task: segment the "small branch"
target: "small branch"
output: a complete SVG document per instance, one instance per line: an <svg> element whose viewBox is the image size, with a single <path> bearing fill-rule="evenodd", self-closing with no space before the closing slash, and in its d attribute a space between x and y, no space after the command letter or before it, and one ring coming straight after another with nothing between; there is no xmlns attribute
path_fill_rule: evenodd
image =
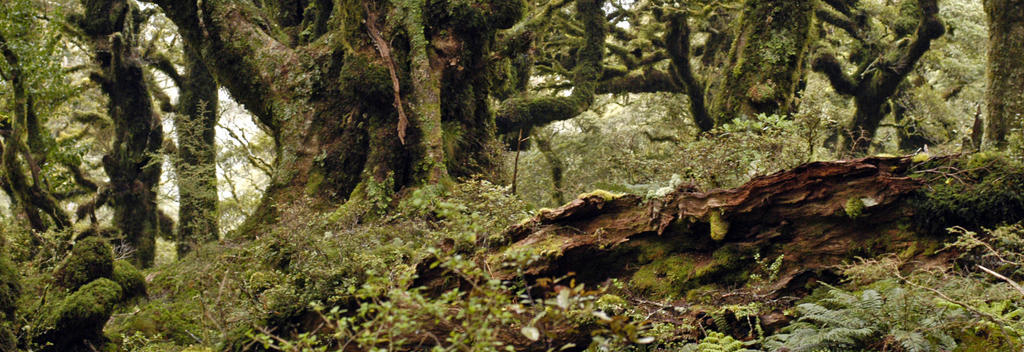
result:
<svg viewBox="0 0 1024 352"><path fill-rule="evenodd" d="M1007 277L1000 274L996 272L981 265L977 265L978 268L984 271L989 274L994 276L1008 283L1024 296L1024 287L1012 280Z"/></svg>
<svg viewBox="0 0 1024 352"><path fill-rule="evenodd" d="M392 57L390 48L387 43L383 38L376 24L378 18L376 12L372 11L366 1L363 4L367 12L368 17L365 23L368 29L369 34L385 63L388 68L393 85L394 97L394 104L399 116L399 120L397 128L398 132L398 136L402 144L405 144L406 127L408 126L409 122L408 118L404 110L400 90L400 82L397 73L396 66Z"/></svg>

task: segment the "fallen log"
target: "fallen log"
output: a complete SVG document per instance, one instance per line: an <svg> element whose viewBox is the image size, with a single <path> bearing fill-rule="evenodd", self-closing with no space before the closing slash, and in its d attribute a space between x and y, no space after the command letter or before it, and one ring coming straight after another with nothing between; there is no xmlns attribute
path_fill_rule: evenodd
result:
<svg viewBox="0 0 1024 352"><path fill-rule="evenodd" d="M686 298L708 291L707 285L718 289L743 286L754 274L774 276L766 297L803 293L809 281L834 278L834 268L845 261L885 253L899 253L904 259L932 257L943 245L944 227L933 226L951 219L929 219L930 229L918 225L922 209L928 210L927 194L934 183L956 179L971 162L957 156L930 158L920 156L872 157L846 161L816 162L753 179L739 188L702 191L684 184L663 197L652 199L601 191L585 194L557 209L542 211L534 217L504 231L505 245L495 246L482 260L494 278L508 280L516 278L559 277L573 272L582 282L598 283L610 278L622 278L645 297ZM1012 216L999 221L1020 221L1024 210L1024 198L1011 198L1005 206L1018 209L1005 212ZM772 274L764 264L769 259L779 259ZM983 165L976 181L980 182L988 166Z"/></svg>

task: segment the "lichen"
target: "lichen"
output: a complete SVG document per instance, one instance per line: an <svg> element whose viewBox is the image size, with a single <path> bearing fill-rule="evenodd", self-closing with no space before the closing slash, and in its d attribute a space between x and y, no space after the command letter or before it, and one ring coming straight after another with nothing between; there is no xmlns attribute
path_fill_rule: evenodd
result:
<svg viewBox="0 0 1024 352"><path fill-rule="evenodd" d="M722 218L721 210L714 210L709 213L710 237L716 241L720 241L724 239L729 230L730 225L727 221Z"/></svg>
<svg viewBox="0 0 1024 352"><path fill-rule="evenodd" d="M593 197L597 197L602 199L605 201L609 201L625 196L621 193L615 193L604 190L598 189L591 192L580 194L577 198L581 199Z"/></svg>

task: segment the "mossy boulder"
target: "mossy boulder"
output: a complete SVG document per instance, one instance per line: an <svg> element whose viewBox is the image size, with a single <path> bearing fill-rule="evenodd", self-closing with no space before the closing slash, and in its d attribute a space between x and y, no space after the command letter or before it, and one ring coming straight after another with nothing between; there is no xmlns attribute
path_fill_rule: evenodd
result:
<svg viewBox="0 0 1024 352"><path fill-rule="evenodd" d="M105 278L100 278L85 285L56 305L51 314L52 328L36 339L40 344L51 343L45 350L50 351L89 351L91 346L98 347L104 344L106 340L102 331L105 324L110 317L115 306L122 298L122 289L116 282Z"/></svg>
<svg viewBox="0 0 1024 352"><path fill-rule="evenodd" d="M123 300L127 300L138 297L145 296L146 294L145 280L141 272L130 263L124 260L117 260L114 263L111 279L121 287L123 292Z"/></svg>
<svg viewBox="0 0 1024 352"><path fill-rule="evenodd" d="M113 275L114 266L111 247L103 239L96 237L89 237L78 241L73 247L71 253L57 269L54 276L57 285L73 291L96 279L103 278L109 278Z"/></svg>

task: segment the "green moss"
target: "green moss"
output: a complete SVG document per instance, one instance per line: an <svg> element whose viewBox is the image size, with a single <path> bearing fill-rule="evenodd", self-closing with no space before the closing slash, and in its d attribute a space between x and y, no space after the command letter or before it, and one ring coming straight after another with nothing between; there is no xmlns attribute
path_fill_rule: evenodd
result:
<svg viewBox="0 0 1024 352"><path fill-rule="evenodd" d="M113 281L105 278L100 278L85 285L58 304L51 317L52 328L41 336L44 341L53 343L53 351L71 351L86 350L86 342L95 346L102 345L105 339L102 332L103 327L111 315L115 305L122 298L122 291L119 285Z"/></svg>
<svg viewBox="0 0 1024 352"><path fill-rule="evenodd" d="M844 210L848 217L852 219L855 219L861 216L866 207L864 201L859 197L850 197L844 205Z"/></svg>
<svg viewBox="0 0 1024 352"><path fill-rule="evenodd" d="M96 237L88 237L77 242L72 249L71 253L58 268L54 275L57 285L72 290L77 289L90 282L99 278L110 278L113 272L112 248L103 239Z"/></svg>
<svg viewBox="0 0 1024 352"><path fill-rule="evenodd" d="M947 227L957 225L975 229L987 226L995 226L1008 221L1016 221L1024 217L1024 166L999 153L977 153L964 160L954 160L950 166L948 161L934 160L923 163L921 169L944 166L962 170L956 177L940 178L929 178L931 182L928 187L922 187L909 202L914 209L914 224L916 229L933 234L944 234Z"/></svg>
<svg viewBox="0 0 1024 352"><path fill-rule="evenodd" d="M630 280L630 286L643 294L659 298L676 296L697 284L694 280L695 263L689 256L681 255L672 255L654 261L642 267L633 274Z"/></svg>
<svg viewBox="0 0 1024 352"><path fill-rule="evenodd" d="M19 274L14 266L6 257L6 255L0 255L0 350L14 350L17 340L12 330L14 330L8 324L14 320L14 313L17 307L16 304L21 292L21 287Z"/></svg>
<svg viewBox="0 0 1024 352"><path fill-rule="evenodd" d="M586 193L580 194L577 198L581 199L586 198L595 197L599 197L605 201L609 201L625 196L621 193L614 193L604 190L599 189Z"/></svg>
<svg viewBox="0 0 1024 352"><path fill-rule="evenodd" d="M311 196L316 194L320 190L320 186L324 180L323 173L318 170L312 170L309 175L305 186L305 190L306 194Z"/></svg>
<svg viewBox="0 0 1024 352"><path fill-rule="evenodd" d="M730 224L722 218L721 210L714 210L709 213L710 237L716 241L720 241L724 239L728 232Z"/></svg>
<svg viewBox="0 0 1024 352"><path fill-rule="evenodd" d="M124 260L117 260L114 263L111 279L119 285L123 291L124 300L126 300L146 295L145 281L141 272L130 263Z"/></svg>
<svg viewBox="0 0 1024 352"><path fill-rule="evenodd" d="M915 163L919 163L927 161L931 158L930 154L926 153L919 153L917 154L916 154L912 157L911 161Z"/></svg>

